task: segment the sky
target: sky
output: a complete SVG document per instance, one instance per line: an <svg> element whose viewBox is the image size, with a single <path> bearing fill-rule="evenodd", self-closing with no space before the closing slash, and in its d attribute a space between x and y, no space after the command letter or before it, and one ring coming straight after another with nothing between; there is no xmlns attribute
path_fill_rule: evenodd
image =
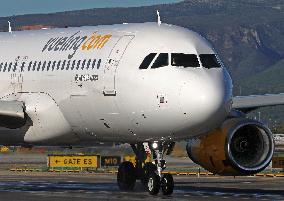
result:
<svg viewBox="0 0 284 201"><path fill-rule="evenodd" d="M76 10L86 9L93 8L118 7L129 7L140 6L169 3L179 2L183 0L1 0L0 13L0 17L16 15L28 14L43 13L48 13L65 11Z"/></svg>

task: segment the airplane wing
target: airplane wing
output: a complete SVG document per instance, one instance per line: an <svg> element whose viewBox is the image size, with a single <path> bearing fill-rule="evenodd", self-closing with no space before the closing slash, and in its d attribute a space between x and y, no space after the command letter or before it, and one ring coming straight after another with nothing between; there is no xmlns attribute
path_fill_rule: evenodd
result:
<svg viewBox="0 0 284 201"><path fill-rule="evenodd" d="M26 121L25 106L23 102L17 101L0 101L0 127L11 128L18 128L22 126L23 126Z"/></svg>
<svg viewBox="0 0 284 201"><path fill-rule="evenodd" d="M248 112L252 111L261 107L273 106L280 105L284 105L284 93L280 93L282 94L271 94L261 95L241 96L233 97L233 109L235 109L239 110L243 112Z"/></svg>

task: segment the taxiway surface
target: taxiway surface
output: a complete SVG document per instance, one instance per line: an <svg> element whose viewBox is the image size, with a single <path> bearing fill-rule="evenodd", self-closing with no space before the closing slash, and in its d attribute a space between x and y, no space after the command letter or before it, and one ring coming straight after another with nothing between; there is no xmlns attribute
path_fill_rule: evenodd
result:
<svg viewBox="0 0 284 201"><path fill-rule="evenodd" d="M173 196L164 196L160 194L157 196L151 196L144 190L142 185L138 182L133 192L120 192L116 184L116 175L112 174L104 174L74 173L70 174L66 173L13 173L6 171L0 172L0 200L19 201L23 200L28 201L66 201L99 200L125 200L129 201L140 200L194 200L198 201L241 200L284 200L284 178L252 177L209 177L177 176L174 177L176 185Z"/></svg>

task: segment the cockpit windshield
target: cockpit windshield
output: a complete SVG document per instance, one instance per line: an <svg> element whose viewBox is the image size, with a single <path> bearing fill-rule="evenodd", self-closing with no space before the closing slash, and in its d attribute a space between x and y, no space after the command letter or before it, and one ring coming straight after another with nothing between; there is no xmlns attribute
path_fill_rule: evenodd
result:
<svg viewBox="0 0 284 201"><path fill-rule="evenodd" d="M216 56L217 55L211 54L200 54L200 59L203 66L204 67L209 69L212 68L220 68L221 66L221 65Z"/></svg>
<svg viewBox="0 0 284 201"><path fill-rule="evenodd" d="M156 60L153 64L151 68L153 69L167 66L169 65L168 53L160 53Z"/></svg>
<svg viewBox="0 0 284 201"><path fill-rule="evenodd" d="M215 54L200 54L199 57L195 54L175 53L171 53L171 66L181 67L188 68L197 68L201 66L201 63L204 68L210 69L213 68L221 68L222 65ZM140 69L149 69L147 68L155 69L157 68L169 66L169 58L170 54L166 53L151 53L145 57L139 68Z"/></svg>
<svg viewBox="0 0 284 201"><path fill-rule="evenodd" d="M156 53L152 53L147 56L145 58L141 64L139 68L140 69L147 69L155 57L156 55Z"/></svg>
<svg viewBox="0 0 284 201"><path fill-rule="evenodd" d="M191 67L200 67L200 66L197 55L193 54L174 53L172 53L171 56L171 65L173 66L186 67L184 68Z"/></svg>

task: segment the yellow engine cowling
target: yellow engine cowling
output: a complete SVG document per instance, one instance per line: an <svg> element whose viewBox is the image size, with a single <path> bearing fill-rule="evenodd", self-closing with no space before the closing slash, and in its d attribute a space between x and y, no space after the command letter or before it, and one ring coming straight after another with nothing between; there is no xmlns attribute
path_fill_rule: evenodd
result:
<svg viewBox="0 0 284 201"><path fill-rule="evenodd" d="M274 143L271 131L263 124L257 121L241 118L233 118L225 121L221 127L205 135L195 138L189 140L187 146L187 151L189 156L193 161L214 174L225 175L232 175L236 176L241 175L250 175L261 171L268 166L272 158L274 150Z"/></svg>

